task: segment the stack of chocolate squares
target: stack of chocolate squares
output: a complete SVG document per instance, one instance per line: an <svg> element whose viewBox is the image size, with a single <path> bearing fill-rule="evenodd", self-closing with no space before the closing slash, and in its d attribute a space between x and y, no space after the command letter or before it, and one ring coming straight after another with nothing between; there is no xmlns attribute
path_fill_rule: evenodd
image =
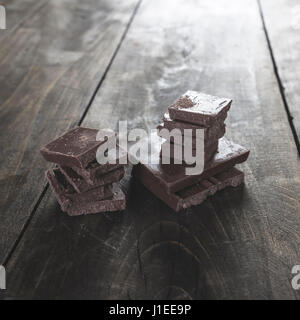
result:
<svg viewBox="0 0 300 320"><path fill-rule="evenodd" d="M217 110L209 110L218 98L205 94L192 91L188 91L169 107L169 112L165 113L162 124L158 125L158 135L165 137L161 134L165 128L169 132L173 130L178 132L180 136L178 139L171 137L171 141L165 141L165 144L170 143L170 157L176 164L176 160L180 161L185 159L184 154L184 145L191 144L191 148L195 154L195 149L200 147L196 142L196 135L197 129L202 129L204 134L204 162L208 163L218 150L218 140L224 136L225 132L225 120L232 101L229 99L221 99L220 106ZM181 154L177 155L180 158L176 159L175 145L176 141L180 141L181 147ZM212 112L214 112L214 116L212 116Z"/></svg>
<svg viewBox="0 0 300 320"><path fill-rule="evenodd" d="M58 166L46 172L46 176L60 205L62 210L71 216L103 212L124 210L126 206L125 196L117 183L123 178L125 171L123 162L119 160L128 155L120 149L115 163L100 165L96 159L96 154L98 147L116 134L109 131L104 131L99 135L99 130L79 127L76 127L51 142L41 149L41 153L47 161L57 164ZM103 138L96 140L99 136Z"/></svg>
<svg viewBox="0 0 300 320"><path fill-rule="evenodd" d="M173 209L177 211L202 203L207 197L228 186L237 186L243 183L244 179L244 173L234 167L234 166L247 160L250 151L241 146L230 141L223 137L225 133L225 126L224 122L231 105L232 100L213 96L193 91L188 91L180 97L168 108L168 112L163 116L163 123L158 126L158 132L151 135L151 141L153 147L155 144L155 150L151 150L152 154L152 163L148 165L146 160L134 167L133 175L138 179L153 193ZM175 161L184 159L184 148L182 142L181 149L182 150L180 159L176 159L174 144L178 140L174 138L169 141L161 138L162 129L169 129L167 130L179 129L182 138L185 129L191 129L190 141L193 149L197 149L196 130L201 128L204 132L204 169L202 173L194 175L186 175L186 168L189 166L184 161L179 164ZM168 165L161 153L161 149L165 143L170 143L170 157L172 161ZM185 143L185 139L179 139Z"/></svg>

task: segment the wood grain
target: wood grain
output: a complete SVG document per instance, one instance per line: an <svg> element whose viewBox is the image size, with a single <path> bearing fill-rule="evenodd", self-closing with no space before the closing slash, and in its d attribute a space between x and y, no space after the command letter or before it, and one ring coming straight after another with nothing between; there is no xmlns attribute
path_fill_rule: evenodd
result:
<svg viewBox="0 0 300 320"><path fill-rule="evenodd" d="M154 128L169 104L179 95L190 88L217 95L232 97L234 101L227 122L227 136L252 150L249 160L240 166L246 173L246 185L241 188L224 190L198 207L176 214L137 182L130 178L130 168L123 183L128 199L126 212L71 218L63 214L51 192L47 192L20 243L8 264L8 288L5 298L14 298L149 299L260 299L299 298L299 293L293 290L290 283L292 266L300 263L299 245L300 223L300 164L276 81L256 1L220 0L190 1L182 0L144 0L136 16L120 50L83 122L84 126L117 128L117 120L126 119L130 128L139 127Z"/></svg>
<svg viewBox="0 0 300 320"><path fill-rule="evenodd" d="M45 186L44 171L49 166L39 154L40 147L70 127L78 123L83 115L121 40L138 1L103 1L91 0L85 1L53 0L47 2L36 15L25 21L1 43L0 54L0 136L1 154L0 185L1 191L0 214L0 263L4 262L27 221Z"/></svg>
<svg viewBox="0 0 300 320"><path fill-rule="evenodd" d="M266 26L272 49L273 54L276 61L277 69L284 89L284 93L295 130L296 137L298 138L299 154L300 152L300 147L299 143L300 139L300 108L299 110L300 98L299 86L300 80L300 69L299 65L300 57L300 3L296 0L278 0L274 6L274 2L269 0L261 0L261 4Z"/></svg>
<svg viewBox="0 0 300 320"><path fill-rule="evenodd" d="M6 30L1 30L0 35L0 40L2 41L14 32L27 21L27 22L31 20L35 15L39 14L40 10L45 4L47 0L34 1L36 0L25 0L21 1L15 0L5 0L0 2L0 5L4 6L6 10Z"/></svg>

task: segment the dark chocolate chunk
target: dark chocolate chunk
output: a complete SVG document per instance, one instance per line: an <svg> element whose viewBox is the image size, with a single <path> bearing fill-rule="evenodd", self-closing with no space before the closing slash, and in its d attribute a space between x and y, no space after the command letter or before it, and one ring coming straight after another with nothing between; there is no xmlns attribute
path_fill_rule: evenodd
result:
<svg viewBox="0 0 300 320"><path fill-rule="evenodd" d="M205 141L209 141L216 140L224 136L226 130L226 126L223 121L219 122L217 121L213 126L209 127L200 126L196 125L190 123L171 119L168 112L164 115L163 119L163 123L157 126L157 130L167 129L170 131L174 130L172 129L177 129L181 132L182 136L184 134L184 130L188 129L192 130L192 137L195 138L196 136L196 129L200 129L204 130L204 139ZM189 131L185 131L187 135Z"/></svg>
<svg viewBox="0 0 300 320"><path fill-rule="evenodd" d="M236 187L244 182L244 173L236 168L232 168L207 179L203 180L196 184L181 191L176 194L181 200L178 204L180 207L185 209L189 207L201 204L206 198L214 194L218 191L223 189L229 186Z"/></svg>
<svg viewBox="0 0 300 320"><path fill-rule="evenodd" d="M75 171L68 167L60 166L60 170L65 176L67 180L73 187L78 193L84 192L94 188L97 187L105 185L114 183L119 181L123 178L125 171L124 167L121 167L100 176L95 179L93 185L88 184L82 176L78 175Z"/></svg>
<svg viewBox="0 0 300 320"><path fill-rule="evenodd" d="M97 179L101 179L101 176L107 173L117 169L120 168L125 165L118 163L124 163L121 160L127 159L127 152L118 147L118 151L117 155L116 164L109 164L111 163L103 164L99 164L96 160L89 164L87 168L85 169L74 166L71 166L71 169L74 171L85 180L88 184L93 185L97 183Z"/></svg>
<svg viewBox="0 0 300 320"><path fill-rule="evenodd" d="M122 165L116 164L109 164L101 165L96 162L98 161L95 161L89 165L88 168L84 169L73 166L70 168L74 171L80 176L89 184L91 185L91 186L95 184L97 179L100 179L102 175L106 174L112 171L122 167Z"/></svg>
<svg viewBox="0 0 300 320"><path fill-rule="evenodd" d="M177 156L174 152L180 150L180 149L176 150L174 146L179 146L168 142L169 141L165 141L162 145L162 149L166 146L164 145L170 144L170 153L169 157L171 161L168 162L168 154L164 155L162 151L160 154L164 164L172 163L176 163L176 159L177 161L181 160L184 161L181 163L185 163L184 145L181 145L181 150L180 154ZM206 164L213 156L217 151L218 147L218 140L210 144L205 144L204 147L204 160ZM196 152L194 147L195 143L193 139L193 143L192 156L194 157L196 156Z"/></svg>
<svg viewBox="0 0 300 320"><path fill-rule="evenodd" d="M187 136L183 136L185 137L175 135L175 138L174 136L170 136L170 139L166 139L169 140L171 144L188 145L188 146L192 145L192 149L196 149L197 147L197 142L199 147L199 140L198 142L196 138L197 137ZM218 144L218 138L213 138L215 139L205 140L204 139L204 143L205 149L208 149L212 147L213 146L217 146ZM168 138L163 136L159 130L157 134L163 138ZM179 141L180 143L177 142Z"/></svg>
<svg viewBox="0 0 300 320"><path fill-rule="evenodd" d="M82 168L86 168L88 165L90 163L96 159L97 148L102 144L109 138L114 136L115 134L110 131L85 128L81 127L77 127L70 130L61 136L57 138L51 142L41 149L41 153L45 159L45 160L65 166L74 166ZM103 132L103 136L108 135L103 139L97 142L96 138L99 131Z"/></svg>
<svg viewBox="0 0 300 320"><path fill-rule="evenodd" d="M171 119L183 121L205 126L211 126L218 122L226 120L228 110L229 110L232 100L225 98L221 98L217 97L194 91L188 91L174 102L169 108L169 113Z"/></svg>
<svg viewBox="0 0 300 320"><path fill-rule="evenodd" d="M109 185L101 186L82 193L77 193L74 189L69 183L61 172L57 167L52 170L48 170L46 173L46 177L55 194L58 201L62 209L65 213L69 208L79 206L83 203L92 202L102 200L113 196L113 186Z"/></svg>
<svg viewBox="0 0 300 320"><path fill-rule="evenodd" d="M197 182L208 177L228 169L236 164L246 161L249 155L249 150L224 138L219 139L218 151L209 163L205 164L204 171L198 175L186 175L186 168L184 165L168 164L160 164L160 156L161 144L166 140L159 137L156 133L152 133L151 138L152 149L151 152L151 157L152 161L150 161L150 155L141 155L144 157L139 164L134 167L135 176L144 175L152 181L146 184L153 184L154 187L160 187L167 192L176 192Z"/></svg>
<svg viewBox="0 0 300 320"><path fill-rule="evenodd" d="M138 168L142 170L137 176L137 177L147 189L148 189L156 196L164 202L175 211L177 212L183 209L189 208L189 207L201 204L205 199L214 194L219 190L223 189L229 186L235 187L243 183L244 179L244 174L239 170L235 168L231 168L226 171L216 174L209 178L199 181L199 182L176 193L169 193L158 185L153 185L151 180L149 177L150 172L140 168Z"/></svg>
<svg viewBox="0 0 300 320"><path fill-rule="evenodd" d="M111 198L97 201L93 201L86 203L81 203L80 205L76 206L72 206L68 208L67 213L68 215L73 216L74 216L99 213L104 212L111 212L125 210L126 208L126 198L123 192L119 186L115 185L114 186L113 195Z"/></svg>

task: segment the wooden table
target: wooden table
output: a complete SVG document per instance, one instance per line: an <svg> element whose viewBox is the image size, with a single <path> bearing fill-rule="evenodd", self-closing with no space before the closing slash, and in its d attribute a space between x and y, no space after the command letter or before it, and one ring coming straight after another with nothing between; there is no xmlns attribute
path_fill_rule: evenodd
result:
<svg viewBox="0 0 300 320"><path fill-rule="evenodd" d="M292 266L300 264L300 163L299 158L300 104L300 9L297 0L226 0L126 0L40 0L5 0L1 2L6 7L8 30L0 30L0 143L1 147L0 262L7 270L7 291L0 291L1 298L50 299L71 298L94 299L277 299L300 298L300 292L291 288ZM198 207L177 214L130 177L130 169L122 183L128 199L126 211L71 218L62 213L44 177L44 171L52 165L43 160L39 152L40 147L69 128L79 124L88 127L117 129L118 120L128 120L129 128L155 128L170 103L189 88L217 95L232 97L234 101L227 122L227 137L251 149L251 154L247 162L239 166L247 175L244 188L223 190Z"/></svg>

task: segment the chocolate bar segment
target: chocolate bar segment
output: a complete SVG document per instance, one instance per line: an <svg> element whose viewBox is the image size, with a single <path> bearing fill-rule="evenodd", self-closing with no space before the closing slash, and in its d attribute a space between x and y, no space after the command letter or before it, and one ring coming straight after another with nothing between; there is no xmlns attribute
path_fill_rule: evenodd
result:
<svg viewBox="0 0 300 320"><path fill-rule="evenodd" d="M162 150L160 154L162 159L162 163L167 164L177 163L181 163L185 164L186 163L185 159L186 145L176 145L167 141L165 141L162 145L162 149L167 148L165 152L167 153L168 147L168 143L169 145L170 152L169 157L171 161L168 161L168 154L164 154ZM218 147L218 140L210 144L205 144L203 149L204 155L204 160L206 164L213 156L217 151ZM196 156L196 152L195 148L190 149L190 150L192 154L191 156L195 157ZM193 148L195 145L195 143L193 139ZM180 152L177 155L176 152ZM183 161L181 162L177 162L181 160ZM178 148L179 146L179 149L175 149Z"/></svg>
<svg viewBox="0 0 300 320"><path fill-rule="evenodd" d="M174 135L176 136L170 136L170 139L166 139L169 140L171 144L175 144L185 146L192 146L192 149L196 149L200 146L200 142L196 137L188 136L183 136L185 137ZM204 142L205 149L208 149L212 147L213 146L218 146L218 140L220 139L213 139L209 140L205 139ZM165 136L161 135L161 132L156 133L163 138L165 139L168 137L163 137ZM178 142L179 140L179 144Z"/></svg>
<svg viewBox="0 0 300 320"><path fill-rule="evenodd" d="M205 164L204 171L198 175L186 175L186 166L177 164L161 164L160 157L161 144L165 142L165 139L160 138L156 133L151 133L151 144L153 148L151 150L151 157L152 161L150 161L150 155L143 156L140 163L134 167L136 173L141 172L149 172L149 179L151 179L153 185L159 186L164 190L169 193L178 191L208 177L228 169L236 164L246 161L249 155L249 150L224 138L220 138L218 146L218 152L213 157L209 163Z"/></svg>
<svg viewBox="0 0 300 320"><path fill-rule="evenodd" d="M81 206L82 203L92 202L102 200L113 196L113 186L111 185L101 186L88 191L83 193L77 193L74 189L68 182L65 177L57 167L52 170L48 170L46 173L46 177L49 182L62 209L65 213L71 207Z"/></svg>
<svg viewBox="0 0 300 320"><path fill-rule="evenodd" d="M221 98L194 91L188 91L174 102L169 108L169 112L170 118L174 120L178 120L188 122L199 125L207 126L209 127L213 125L217 122L221 122L225 120L227 116L227 113L230 107L232 100L227 98Z"/></svg>
<svg viewBox="0 0 300 320"><path fill-rule="evenodd" d="M180 191L176 193L169 193L164 189L159 186L153 184L151 178L149 179L150 172L145 170L140 166L135 174L135 175L140 182L151 192L157 197L167 204L172 209L177 212L183 209L189 208L189 207L201 204L203 202L210 196L214 195L218 191L223 189L229 186L235 187L243 183L244 179L244 174L239 170L235 168L231 168L224 172L215 175L207 179L202 180L195 184Z"/></svg>
<svg viewBox="0 0 300 320"><path fill-rule="evenodd" d="M122 167L122 166L118 164L114 164L114 165L110 164L100 165L97 161L93 161L88 167L88 168L84 169L77 167L74 166L70 167L73 171L77 173L77 175L81 176L86 182L87 183L92 186L96 183L96 180L100 178L103 175Z"/></svg>
<svg viewBox="0 0 300 320"><path fill-rule="evenodd" d="M72 206L68 208L67 213L68 215L73 216L74 216L99 213L104 212L111 212L125 210L126 208L126 199L124 194L120 187L116 185L114 185L113 195L111 198L97 201L93 201L86 203L87 202L79 204L81 205L76 206Z"/></svg>
<svg viewBox="0 0 300 320"><path fill-rule="evenodd" d="M204 140L207 141L216 140L224 136L224 135L226 131L226 126L223 121L216 121L216 122L213 126L209 127L201 126L182 121L174 120L171 119L168 112L164 115L163 119L163 123L157 126L158 131L159 130L166 129L170 131L174 129L178 129L181 132L182 136L185 132L185 134L189 134L190 129L192 132L192 137L195 138L196 136L196 130L200 129L204 130ZM189 131L183 131L186 130L189 129Z"/></svg>
<svg viewBox="0 0 300 320"><path fill-rule="evenodd" d="M45 160L65 166L74 166L82 168L86 168L90 162L94 161L96 157L97 148L106 141L116 134L108 130L102 130L92 129L80 127L75 128L70 130L61 136L57 138L48 144L40 150L41 153L45 159ZM104 138L99 141L96 140L99 131Z"/></svg>
<svg viewBox="0 0 300 320"><path fill-rule="evenodd" d="M96 178L93 184L93 185L88 184L82 176L78 175L75 171L68 167L60 166L59 168L66 178L67 180L73 187L78 193L85 192L91 189L101 186L114 183L119 181L123 178L125 171L124 167L121 167L100 176Z"/></svg>
<svg viewBox="0 0 300 320"><path fill-rule="evenodd" d="M95 160L89 164L87 168L83 169L75 166L70 167L74 171L85 180L88 184L93 185L97 183L97 179L100 179L101 176L107 173L122 167L122 166L126 166L122 163L128 163L128 157L127 152L126 152L119 147L118 146L117 157L115 163L115 164L108 163L106 164L100 164Z"/></svg>
<svg viewBox="0 0 300 320"><path fill-rule="evenodd" d="M176 194L180 199L180 200L177 206L184 209L201 204L204 201L210 196L214 195L218 191L230 186L232 187L236 187L244 182L244 173L236 168L232 168L224 172L218 174L208 179L200 181L200 182L179 192Z"/></svg>

